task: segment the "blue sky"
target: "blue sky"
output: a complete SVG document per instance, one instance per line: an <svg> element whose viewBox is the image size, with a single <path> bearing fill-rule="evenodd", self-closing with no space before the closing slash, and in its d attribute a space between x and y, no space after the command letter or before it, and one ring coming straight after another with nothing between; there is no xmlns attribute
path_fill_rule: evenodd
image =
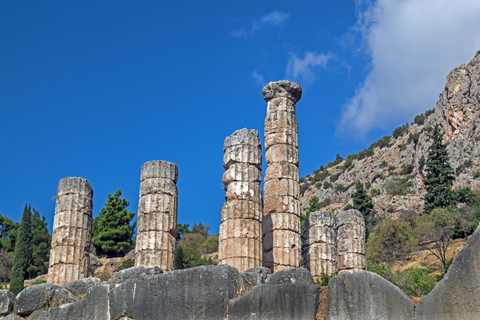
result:
<svg viewBox="0 0 480 320"><path fill-rule="evenodd" d="M152 160L168 160L179 166L179 223L206 223L217 233L225 191L222 187L223 139L239 128L258 129L262 140L266 105L260 92L267 82L286 79L298 82L305 89L298 105L300 173L303 177L335 158L336 152L343 156L360 151L418 114L434 107L450 70L470 60L480 48L480 2L476 0L413 0L261 1L224 2L210 1L65 1L0 1L0 214L19 222L25 203L29 203L46 216L51 231L58 180L71 175L87 178L94 190L94 218L102 208L108 194L120 189L131 204L129 210L137 212L140 170L143 163Z"/></svg>

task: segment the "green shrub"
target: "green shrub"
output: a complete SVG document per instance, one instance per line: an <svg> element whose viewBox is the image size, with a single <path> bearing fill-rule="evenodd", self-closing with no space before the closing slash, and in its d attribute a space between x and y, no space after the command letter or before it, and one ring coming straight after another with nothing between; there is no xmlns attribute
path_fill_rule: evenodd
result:
<svg viewBox="0 0 480 320"><path fill-rule="evenodd" d="M421 133L422 132L419 132L414 134L412 133L410 134L407 142L409 145L412 142L414 142L415 146L418 143L419 137Z"/></svg>
<svg viewBox="0 0 480 320"><path fill-rule="evenodd" d="M396 209L392 206L389 206L387 210L385 210L389 213L393 213L395 210Z"/></svg>
<svg viewBox="0 0 480 320"><path fill-rule="evenodd" d="M419 125L423 125L425 121L426 118L423 113L421 115L417 115L414 119L414 123Z"/></svg>
<svg viewBox="0 0 480 320"><path fill-rule="evenodd" d="M337 271L330 275L329 274L325 272L324 268L322 268L322 271L319 279L316 280L316 284L319 286L328 286L330 279L334 277L334 276L338 274L338 271Z"/></svg>
<svg viewBox="0 0 480 320"><path fill-rule="evenodd" d="M391 165L389 165L388 170L389 171L393 171L397 168L395 166Z"/></svg>
<svg viewBox="0 0 480 320"><path fill-rule="evenodd" d="M407 122L406 124L396 128L393 132L393 136L394 138L398 138L402 136L408 132L409 126Z"/></svg>
<svg viewBox="0 0 480 320"><path fill-rule="evenodd" d="M407 164L403 166L400 172L400 174L405 175L407 175L413 172L414 166L413 164Z"/></svg>
<svg viewBox="0 0 480 320"><path fill-rule="evenodd" d="M117 271L119 271L130 268L134 266L134 262L130 259L125 259L127 260L124 260L120 266L119 266Z"/></svg>
<svg viewBox="0 0 480 320"><path fill-rule="evenodd" d="M332 185L329 181L325 181L323 184L323 188L325 189L332 188Z"/></svg>
<svg viewBox="0 0 480 320"><path fill-rule="evenodd" d="M479 172L478 170L474 172L473 175L474 178L479 178L480 176L480 170Z"/></svg>
<svg viewBox="0 0 480 320"><path fill-rule="evenodd" d="M330 180L332 183L338 180L339 176L343 173L340 172L336 174L330 176Z"/></svg>
<svg viewBox="0 0 480 320"><path fill-rule="evenodd" d="M308 184L302 184L300 187L300 193L302 196L305 192L305 191L309 189L310 185Z"/></svg>
<svg viewBox="0 0 480 320"><path fill-rule="evenodd" d="M402 144L398 145L398 147L400 151L404 151L405 150L407 145L405 144Z"/></svg>
<svg viewBox="0 0 480 320"><path fill-rule="evenodd" d="M347 190L343 185L339 184L335 186L335 190L339 192L343 192Z"/></svg>
<svg viewBox="0 0 480 320"><path fill-rule="evenodd" d="M378 190L374 188L374 189L371 190L371 196L374 197L378 196L380 194L379 190Z"/></svg>
<svg viewBox="0 0 480 320"><path fill-rule="evenodd" d="M381 173L376 173L372 178L371 183L374 183L378 178L383 179L383 174Z"/></svg>
<svg viewBox="0 0 480 320"><path fill-rule="evenodd" d="M434 111L434 109L429 109L431 110L427 110L425 113L425 117L427 117L431 115Z"/></svg>
<svg viewBox="0 0 480 320"><path fill-rule="evenodd" d="M33 285L37 285L45 283L47 283L47 281L45 280L38 280L33 283L31 284Z"/></svg>
<svg viewBox="0 0 480 320"><path fill-rule="evenodd" d="M366 182L365 185L365 189L370 189L371 185L371 182Z"/></svg>

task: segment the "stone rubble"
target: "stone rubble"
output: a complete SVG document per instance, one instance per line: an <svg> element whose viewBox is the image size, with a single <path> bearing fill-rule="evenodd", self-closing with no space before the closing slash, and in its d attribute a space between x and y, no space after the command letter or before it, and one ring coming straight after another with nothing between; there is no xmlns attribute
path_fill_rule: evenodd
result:
<svg viewBox="0 0 480 320"><path fill-rule="evenodd" d="M47 282L52 284L61 285L90 276L91 272L90 267L90 258L89 253L91 240L92 218L92 205L93 189L85 178L77 177L69 177L60 180L58 186L53 229Z"/></svg>
<svg viewBox="0 0 480 320"><path fill-rule="evenodd" d="M263 249L263 266L271 268L274 272L294 267L299 267L301 258L300 215L300 201L298 165L298 128L295 113L295 104L301 97L303 89L296 83L283 80L276 82L271 82L264 87L262 92L267 105L267 113L265 121L265 156L268 167L265 174L264 192Z"/></svg>
<svg viewBox="0 0 480 320"><path fill-rule="evenodd" d="M155 160L144 163L141 170L141 179L138 212L137 233L135 253L135 266L141 266L147 268L158 266L165 271L172 271L174 267L176 240L177 208L178 195L176 185L178 177L178 169L176 165L167 161Z"/></svg>
<svg viewBox="0 0 480 320"><path fill-rule="evenodd" d="M225 197L226 201L222 208L221 215L221 223L219 231L219 263L231 265L243 273L248 269L262 267L261 239L262 233L262 214L261 210L262 196L262 191L260 187L262 162L261 144L257 130L239 129L225 139L223 164L226 171L223 175L222 180L226 193Z"/></svg>

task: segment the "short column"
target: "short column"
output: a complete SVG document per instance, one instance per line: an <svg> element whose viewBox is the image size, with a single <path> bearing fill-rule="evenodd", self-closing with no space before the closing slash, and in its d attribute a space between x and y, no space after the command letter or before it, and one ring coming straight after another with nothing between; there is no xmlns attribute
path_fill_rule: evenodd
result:
<svg viewBox="0 0 480 320"><path fill-rule="evenodd" d="M339 213L336 218L337 237L338 265L338 271L341 273L352 271L361 271L367 269L366 249L365 238L365 223L363 215L357 210L351 209Z"/></svg>

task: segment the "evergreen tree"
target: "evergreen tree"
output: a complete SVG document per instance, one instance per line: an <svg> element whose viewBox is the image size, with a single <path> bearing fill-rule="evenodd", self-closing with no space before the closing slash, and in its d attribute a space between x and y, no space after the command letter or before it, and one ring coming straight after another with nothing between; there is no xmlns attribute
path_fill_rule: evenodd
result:
<svg viewBox="0 0 480 320"><path fill-rule="evenodd" d="M0 214L0 249L6 250L8 252L13 252L15 245L16 233L20 226L19 222L13 222L9 217L5 217Z"/></svg>
<svg viewBox="0 0 480 320"><path fill-rule="evenodd" d="M27 269L28 274L30 279L42 274L46 274L48 272L49 254L51 246L51 237L48 231L47 224L43 215L41 220L40 215L38 211L32 208L33 213L31 226L32 240L31 246L32 250L32 263Z"/></svg>
<svg viewBox="0 0 480 320"><path fill-rule="evenodd" d="M135 230L136 223L130 224L131 221L135 215L135 212L128 212L127 207L131 204L125 198L119 199L122 193L120 189L118 189L113 196L108 194L108 199L100 213L94 220L92 226L92 244L96 249L97 254L105 254L110 257L124 255L129 251L131 246L133 243L133 237Z"/></svg>
<svg viewBox="0 0 480 320"><path fill-rule="evenodd" d="M375 212L373 203L372 198L368 195L366 190L361 182L358 180L355 184L356 191L352 195L353 204L353 208L361 212L364 217L365 221L366 231L366 236L367 240L370 232L372 232L374 227L376 223L375 218Z"/></svg>
<svg viewBox="0 0 480 320"><path fill-rule="evenodd" d="M452 189L453 183L455 179L453 170L449 163L449 156L446 148L448 144L442 144L443 136L438 124L433 129L429 137L433 140L428 150L429 151L426 163L426 177L424 181L425 188L427 192L424 198L424 213L430 213L435 207L442 207L444 208L454 204L454 199Z"/></svg>
<svg viewBox="0 0 480 320"><path fill-rule="evenodd" d="M31 222L32 214L30 205L25 205L20 226L17 235L14 253L14 258L13 262L10 289L11 293L18 294L24 287L25 273L31 261L31 243L32 239L31 228Z"/></svg>

